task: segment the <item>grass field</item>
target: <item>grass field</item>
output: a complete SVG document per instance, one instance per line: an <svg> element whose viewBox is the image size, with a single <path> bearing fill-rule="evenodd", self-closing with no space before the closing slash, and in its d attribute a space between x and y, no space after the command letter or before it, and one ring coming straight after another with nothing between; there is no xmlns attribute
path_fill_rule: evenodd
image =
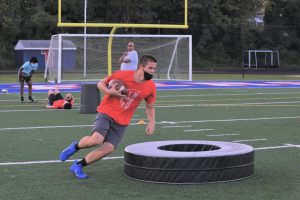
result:
<svg viewBox="0 0 300 200"><path fill-rule="evenodd" d="M209 89L170 91L158 91L158 95L156 108L157 122L155 135L149 136L144 135L145 125L137 125L138 120L145 119L144 103L138 109L124 138L118 149L106 159L89 166L85 170L91 178L85 180L78 180L68 172L71 162L58 162L58 156L61 151L74 140L77 140L90 133L95 114L79 114L79 93L75 93L77 106L72 110L45 110L46 94L40 93L33 96L40 101L35 104L24 103L18 104L19 95L11 93L0 95L0 185L0 199L100 199L112 200L119 199L148 200L159 199L173 200L192 199L203 199L207 200L218 199L230 200L234 199L245 200L295 200L300 198L300 139L299 135L300 117L300 94L299 89ZM236 141L250 145L255 148L255 174L251 178L240 181L221 183L193 185L171 185L140 182L129 179L123 173L123 150L127 145L147 141L174 140L178 139L228 141ZM82 150L70 159L81 159L88 151ZM187 131L199 129L212 129L205 131ZM183 127L170 127L175 124Z"/></svg>

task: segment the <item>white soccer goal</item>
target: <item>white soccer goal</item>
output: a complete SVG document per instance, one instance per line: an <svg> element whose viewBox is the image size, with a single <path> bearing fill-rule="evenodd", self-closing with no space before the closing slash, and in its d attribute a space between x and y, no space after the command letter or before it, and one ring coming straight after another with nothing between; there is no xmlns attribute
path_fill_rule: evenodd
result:
<svg viewBox="0 0 300 200"><path fill-rule="evenodd" d="M139 57L146 54L154 56L157 60L157 71L154 79L159 80L192 80L192 37L189 35L120 35L98 34L60 34L58 35L53 35L51 39L45 71L45 79L49 81L60 83L64 81L91 81L101 79L108 75L109 71L114 71L120 69L119 57L126 51L127 44L130 40L135 43L135 49L138 53ZM109 70L108 56L111 55L111 62L112 69ZM112 37L112 45L109 47L109 38Z"/></svg>

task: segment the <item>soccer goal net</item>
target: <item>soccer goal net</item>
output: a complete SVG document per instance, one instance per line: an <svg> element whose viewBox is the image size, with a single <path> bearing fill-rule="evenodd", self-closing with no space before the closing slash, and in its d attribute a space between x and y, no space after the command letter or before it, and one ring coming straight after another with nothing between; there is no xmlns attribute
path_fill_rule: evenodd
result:
<svg viewBox="0 0 300 200"><path fill-rule="evenodd" d="M138 52L139 57L146 54L154 56L157 60L157 70L154 79L159 80L192 80L192 37L189 35L130 35L82 34L60 34L58 35L53 35L51 39L45 70L45 79L51 82L55 82L60 83L66 81L90 81L102 79L110 72L120 69L119 59L127 49L128 42L134 42L136 51ZM111 56L111 61L107 58Z"/></svg>

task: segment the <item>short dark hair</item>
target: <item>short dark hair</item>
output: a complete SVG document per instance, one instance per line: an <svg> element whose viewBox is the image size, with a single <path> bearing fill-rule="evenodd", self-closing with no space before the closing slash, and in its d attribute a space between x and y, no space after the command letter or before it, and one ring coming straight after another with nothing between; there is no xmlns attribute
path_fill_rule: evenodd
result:
<svg viewBox="0 0 300 200"><path fill-rule="evenodd" d="M72 104L70 102L66 102L63 107L63 109L71 109L72 108Z"/></svg>
<svg viewBox="0 0 300 200"><path fill-rule="evenodd" d="M157 63L157 61L153 56L149 55L143 55L140 59L139 64L143 66L145 66L149 63L147 62L152 62Z"/></svg>
<svg viewBox="0 0 300 200"><path fill-rule="evenodd" d="M38 63L38 61L36 57L32 57L30 60L31 63Z"/></svg>

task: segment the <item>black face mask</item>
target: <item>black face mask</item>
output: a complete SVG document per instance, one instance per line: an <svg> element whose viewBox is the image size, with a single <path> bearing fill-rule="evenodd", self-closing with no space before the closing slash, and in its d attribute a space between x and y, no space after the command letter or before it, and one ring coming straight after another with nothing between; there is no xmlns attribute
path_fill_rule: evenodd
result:
<svg viewBox="0 0 300 200"><path fill-rule="evenodd" d="M145 80L149 80L153 78L153 75L145 71L144 72L144 78Z"/></svg>

